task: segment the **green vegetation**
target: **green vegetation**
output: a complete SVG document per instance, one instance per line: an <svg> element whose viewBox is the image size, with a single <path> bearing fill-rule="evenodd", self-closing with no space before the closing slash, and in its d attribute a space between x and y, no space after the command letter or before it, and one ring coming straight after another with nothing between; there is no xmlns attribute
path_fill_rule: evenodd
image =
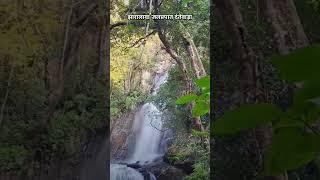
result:
<svg viewBox="0 0 320 180"><path fill-rule="evenodd" d="M205 139L209 138L209 131L200 131L192 129L191 134L193 138L192 138L191 142L187 143L187 150L191 151L189 156L196 157L195 163L193 166L195 171L185 179L189 180L204 179L209 179L210 170L209 161L209 148L204 144ZM211 77L207 76L200 79L195 80L195 83L200 90L199 96L194 93L185 95L176 100L176 104L181 105L193 102L194 100L195 105L192 111L192 116L194 117L208 115L210 111L210 78ZM181 154L178 153L175 158L181 159ZM185 152L185 143L182 148ZM188 157L184 153L182 157ZM205 120L202 124L206 124Z"/></svg>
<svg viewBox="0 0 320 180"><path fill-rule="evenodd" d="M30 1L0 2L0 11L0 96L0 175L7 173L24 175L28 172L38 172L42 169L38 166L51 165L51 159L62 159L76 161L88 137L94 135L98 129L106 129L108 114L106 103L106 78L103 71L99 71L103 61L99 61L100 54L98 53L96 43L91 43L87 40L97 35L97 31L102 31L103 25L96 21L88 24L87 19L96 20L100 18L97 14L96 2L82 2L75 5L68 2L50 1ZM90 14L86 15L84 21L76 25L75 24L81 14L74 12L87 7L94 7ZM29 174L30 178L34 179L35 174ZM101 46L101 52L106 50Z"/></svg>
<svg viewBox="0 0 320 180"><path fill-rule="evenodd" d="M140 1L134 0L127 3L123 1L116 1L112 2L111 11L111 25L115 25L111 32L111 109L112 121L120 120L126 113L134 111L144 102L153 102L163 114L163 117L165 129L169 128L174 131L173 143L169 148L167 155L171 165L175 166L175 162L182 162L193 159L189 167L194 169L194 173L190 174L189 179L209 179L209 149L208 134L209 120L210 78L205 74L209 73L209 40L207 37L209 34L209 1L200 0L190 1L154 1L151 8L147 2L143 7ZM151 14L189 14L193 15L193 19L188 21L186 20L159 21L153 20L127 20L127 14ZM167 82L161 86L156 95L152 96L148 95L153 91L153 79L159 69L160 71L168 70L168 75ZM176 104L177 97L194 92L192 97L196 102L194 108L190 109L190 106ZM195 128L196 124L206 129L200 131ZM194 118L199 118L198 124L194 123Z"/></svg>
<svg viewBox="0 0 320 180"><path fill-rule="evenodd" d="M194 93L188 94L181 97L177 100L176 99L176 104L181 105L189 103L193 101L195 102L195 106L192 111L193 118L194 117L196 117L204 115L209 113L210 109L210 78L211 77L207 76L200 79L195 80L195 83L200 90L201 91L199 95L197 95Z"/></svg>
<svg viewBox="0 0 320 180"><path fill-rule="evenodd" d="M212 53L215 69L213 73L214 79L214 87L213 108L210 133L213 137L211 143L211 174L213 179L262 179L266 178L284 180L306 180L319 178L319 168L317 167L319 154L318 132L319 108L317 103L319 95L318 80L319 74L317 69L319 56L319 14L317 1L303 1L299 0L289 1L281 1L271 0L265 1L237 0L215 0L213 4L217 13L213 15L215 20L211 27L215 40L212 44ZM282 37L281 32L285 32Z"/></svg>
<svg viewBox="0 0 320 180"><path fill-rule="evenodd" d="M96 0L88 1L15 0L13 4L9 1L0 2L0 174L16 174L32 180L55 161L64 161L75 166L79 164L81 152L88 148L89 137L93 137L100 131L106 132L110 127L134 112L145 102L153 102L163 114L165 126L174 132L173 141L165 157L170 165L177 167L182 164L191 167L191 172L185 178L189 180L202 180L215 179L257 180L266 175L278 180L308 180L319 179L320 169L319 163L320 141L319 121L320 113L320 44L320 0L213 0L210 7L209 0L153 0L151 4L143 0L111 0L110 5L110 25L104 1ZM166 21L152 20L128 20L128 14L192 14L193 20L170 20ZM154 77L168 70L168 79L155 96L149 94L154 91ZM215 9L211 28L209 22L209 8ZM209 63L214 64L213 76L209 76ZM210 94L210 81L214 81L214 94ZM209 48L209 28L212 36ZM110 69L106 64L110 56Z"/></svg>
<svg viewBox="0 0 320 180"><path fill-rule="evenodd" d="M318 78L320 74L315 67L319 67L320 47L318 44L313 46L297 50L285 56L274 57L271 62L279 69L280 75L285 80L297 83L303 83L302 87L293 95L293 102L291 106L287 107L287 110L283 112L280 108L275 105L260 104L244 106L228 112L218 120L212 124L212 133L216 135L235 133L246 129L264 125L272 122L272 126L275 133L268 151L265 157L265 173L268 175L276 175L306 164L315 159L320 151L320 146L318 143L320 139L320 134L313 127L319 119L320 111L318 100L320 96L319 82Z"/></svg>

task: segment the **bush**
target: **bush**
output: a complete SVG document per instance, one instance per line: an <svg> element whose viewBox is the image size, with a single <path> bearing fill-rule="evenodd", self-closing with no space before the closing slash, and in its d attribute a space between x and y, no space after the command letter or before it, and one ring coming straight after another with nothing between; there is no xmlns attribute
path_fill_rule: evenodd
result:
<svg viewBox="0 0 320 180"><path fill-rule="evenodd" d="M209 180L210 176L209 172L208 168L209 170L209 166L208 162L207 164L203 162L199 162L195 164L194 165L194 172L190 175L186 177L186 180Z"/></svg>
<svg viewBox="0 0 320 180"><path fill-rule="evenodd" d="M110 109L111 117L116 118L120 117L123 114L130 111L134 110L138 105L142 103L147 99L148 95L140 90L133 90L130 92L126 94L124 91L118 90L114 90L111 95L111 101L110 105L111 105Z"/></svg>
<svg viewBox="0 0 320 180"><path fill-rule="evenodd" d="M23 146L13 145L11 146L4 146L0 147L0 171L16 170L20 168L26 160L29 155L29 153Z"/></svg>

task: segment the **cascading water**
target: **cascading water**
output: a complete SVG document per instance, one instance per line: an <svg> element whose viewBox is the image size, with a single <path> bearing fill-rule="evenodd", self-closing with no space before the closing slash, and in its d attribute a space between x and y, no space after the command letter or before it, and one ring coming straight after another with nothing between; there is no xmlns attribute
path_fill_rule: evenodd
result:
<svg viewBox="0 0 320 180"><path fill-rule="evenodd" d="M164 152L162 147L164 139L164 132L162 131L163 125L161 113L154 104L150 103L145 103L142 107L139 112L135 116L133 131L136 133L135 144L133 148L131 157L125 160L126 163L136 163L141 165L145 165L152 162L158 158L163 156ZM125 165L111 164L110 171L111 176L111 180L144 180L144 176L138 171ZM152 95L156 95L161 85L165 83L168 75L165 71L165 73L156 74L154 81L154 86L153 90ZM148 173L148 179L155 180L157 179L152 173Z"/></svg>
<svg viewBox="0 0 320 180"><path fill-rule="evenodd" d="M111 180L142 180L144 179L143 175L139 173L139 172L132 168L128 167L124 165L114 164L112 164L110 168L110 172Z"/></svg>
<svg viewBox="0 0 320 180"><path fill-rule="evenodd" d="M136 139L136 143L133 152L132 156L128 162L134 163L138 161L142 163L144 162L151 161L155 159L161 155L159 149L159 145L161 140L162 134L161 130L162 128L161 114L159 110L151 103L147 103L142 106L140 111L136 117L136 121L134 125L134 130L139 130Z"/></svg>

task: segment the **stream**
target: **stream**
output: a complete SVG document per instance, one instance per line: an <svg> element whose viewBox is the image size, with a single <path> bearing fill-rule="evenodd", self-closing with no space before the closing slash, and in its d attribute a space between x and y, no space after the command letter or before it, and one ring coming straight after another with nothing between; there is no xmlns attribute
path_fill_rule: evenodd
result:
<svg viewBox="0 0 320 180"><path fill-rule="evenodd" d="M150 172L140 170L144 167L148 166L157 162L162 161L162 158L166 151L167 147L168 135L167 131L163 131L163 122L162 113L158 109L153 103L145 103L141 108L135 115L134 123L132 129L135 135L133 146L128 148L133 150L131 150L130 156L120 162L110 164L110 172L111 180L157 180L154 174ZM166 82L168 74L165 72L163 73L158 73L155 77L153 81L153 89L151 93L153 96L157 94L161 86Z"/></svg>

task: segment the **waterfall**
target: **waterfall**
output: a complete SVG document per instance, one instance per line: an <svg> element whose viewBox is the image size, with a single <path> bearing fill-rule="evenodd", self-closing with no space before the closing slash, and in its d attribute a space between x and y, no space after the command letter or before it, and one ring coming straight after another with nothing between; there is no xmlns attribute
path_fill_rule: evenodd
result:
<svg viewBox="0 0 320 180"><path fill-rule="evenodd" d="M139 172L132 168L128 167L124 165L115 164L111 164L110 168L110 172L111 180L142 180L145 178Z"/></svg>
<svg viewBox="0 0 320 180"><path fill-rule="evenodd" d="M135 140L134 147L132 147L132 153L130 157L124 161L127 163L135 163L141 165L145 165L151 163L164 155L163 147L166 141L166 135L163 130L162 114L153 103L145 103L141 108L135 115L133 127L133 131L135 134ZM138 171L125 165L115 164L111 164L110 175L111 173L111 180L143 180L144 178L142 174ZM166 82L168 74L165 72L163 73L158 73L155 77L153 82L154 86L151 95L155 95L158 93L160 86ZM153 174L149 172L147 179L156 180L156 178Z"/></svg>
<svg viewBox="0 0 320 180"><path fill-rule="evenodd" d="M132 156L129 161L129 162L133 163L138 161L142 163L145 162L149 162L153 160L162 155L159 150L159 144L161 143L162 131L162 127L161 114L157 107L151 103L145 103L142 107L135 119L134 130L139 130L136 139L136 143L133 152Z"/></svg>

